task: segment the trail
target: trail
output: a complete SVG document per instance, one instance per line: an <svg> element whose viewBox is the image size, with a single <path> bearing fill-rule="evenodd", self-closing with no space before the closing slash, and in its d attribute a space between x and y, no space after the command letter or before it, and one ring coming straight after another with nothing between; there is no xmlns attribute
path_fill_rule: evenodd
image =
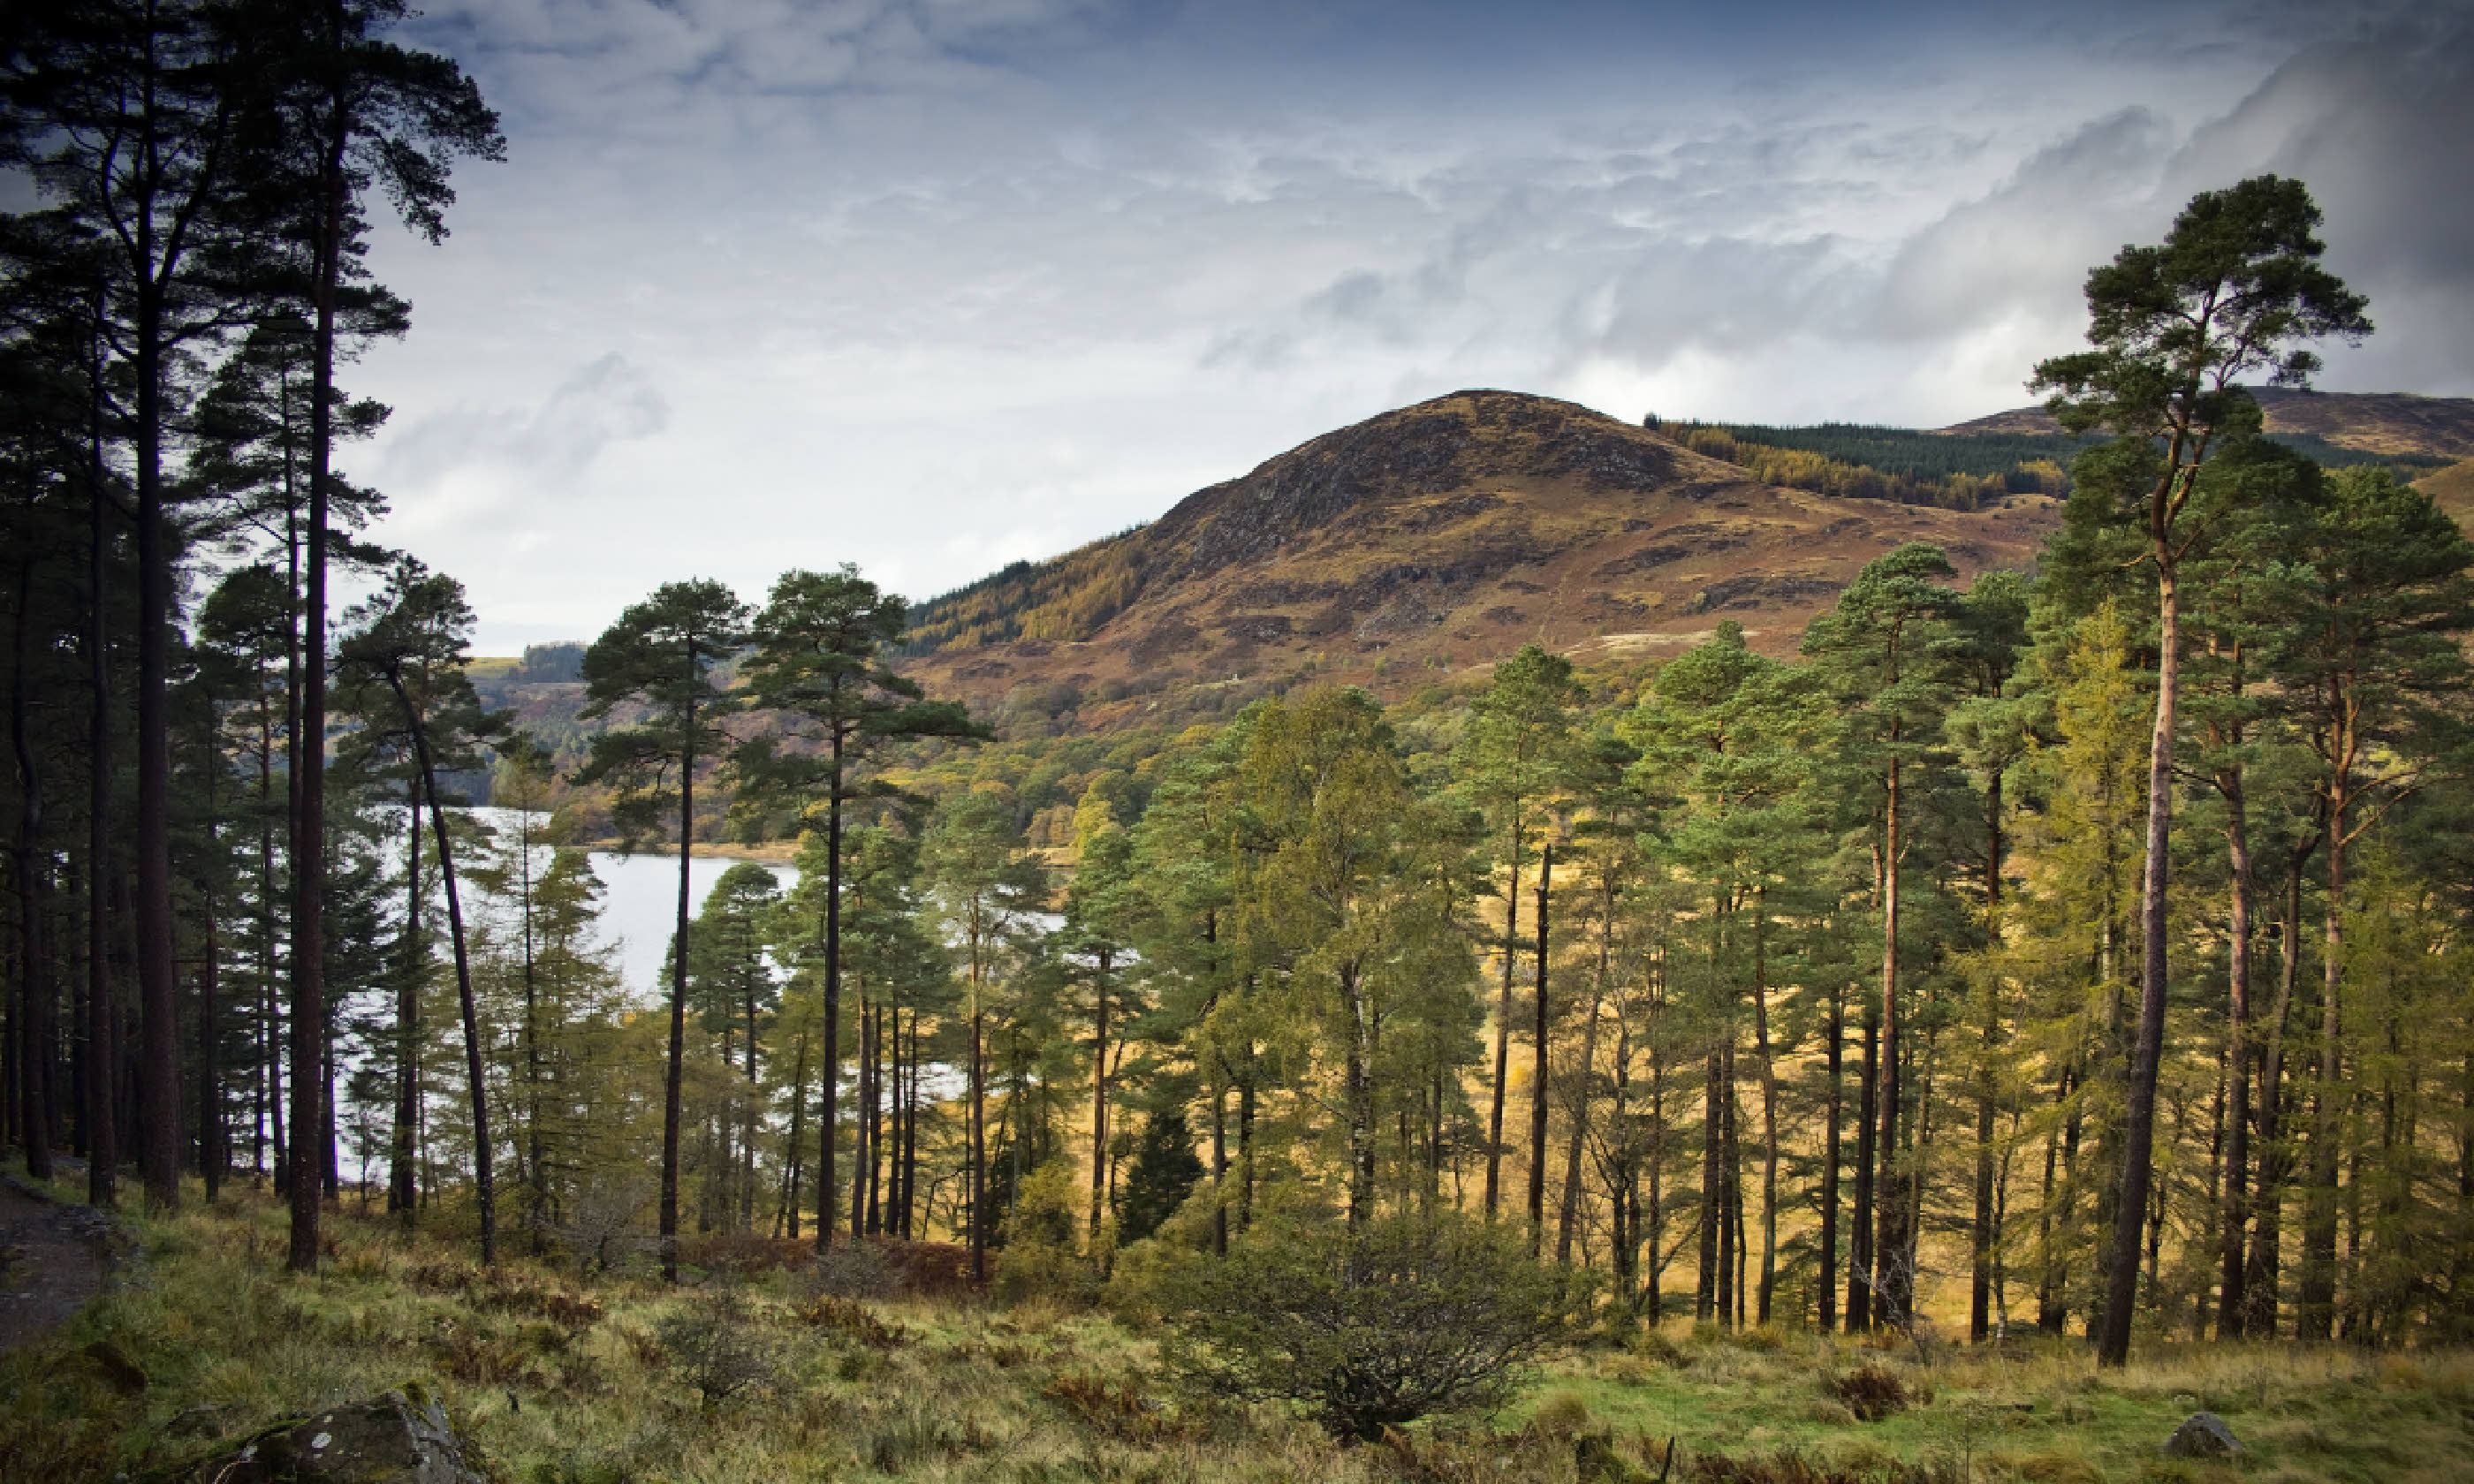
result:
<svg viewBox="0 0 2474 1484"><path fill-rule="evenodd" d="M104 1272L103 1216L87 1208L56 1204L26 1193L14 1181L0 1180L0 1353L12 1352L63 1324L98 1292Z"/></svg>

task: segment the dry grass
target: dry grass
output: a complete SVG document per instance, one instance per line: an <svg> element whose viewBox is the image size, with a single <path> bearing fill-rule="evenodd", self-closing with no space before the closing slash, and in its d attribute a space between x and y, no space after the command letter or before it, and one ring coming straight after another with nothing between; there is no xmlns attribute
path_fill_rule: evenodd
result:
<svg viewBox="0 0 2474 1484"><path fill-rule="evenodd" d="M1375 1448L1336 1448L1312 1424L1277 1409L1215 1406L1178 1397L1158 1372L1150 1341L1106 1318L1035 1304L1002 1310L947 1299L822 1299L781 1271L680 1294L634 1277L584 1281L570 1271L517 1261L486 1273L442 1243L349 1215L336 1221L333 1259L312 1278L282 1275L281 1210L246 1195L219 1209L133 1224L152 1257L49 1343L0 1363L0 1481L152 1476L277 1420L413 1380L439 1395L506 1484L796 1480L1375 1480L1568 1481L1657 1478L1669 1438L1680 1442L1673 1478L1861 1480L2438 1480L2474 1477L2474 1353L2158 1347L2122 1372L2099 1374L2080 1346L2051 1342L1918 1356L1784 1330L1744 1336L1677 1332L1557 1358L1523 1400L1492 1420L1420 1425ZM2166 1461L2156 1449L2180 1418L2202 1408L2221 1414L2253 1452L2241 1466ZM695 1317L733 1310L764 1361L742 1385L716 1375ZM1832 1386L1868 1372L1867 1394L1896 1385L1907 1407L1869 1424Z"/></svg>

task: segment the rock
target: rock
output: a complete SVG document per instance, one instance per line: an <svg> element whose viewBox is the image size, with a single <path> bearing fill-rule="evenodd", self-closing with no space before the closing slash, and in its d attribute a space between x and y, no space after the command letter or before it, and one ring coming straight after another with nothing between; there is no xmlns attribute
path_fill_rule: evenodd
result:
<svg viewBox="0 0 2474 1484"><path fill-rule="evenodd" d="M264 1431L240 1448L205 1462L183 1477L191 1484L487 1484L487 1479L449 1424L442 1407L417 1387L389 1391L369 1401L329 1410Z"/></svg>
<svg viewBox="0 0 2474 1484"><path fill-rule="evenodd" d="M2246 1452L2224 1422L2214 1414L2203 1411L2193 1415L2177 1427L2162 1449L2168 1455L2189 1457L2211 1457L2241 1454Z"/></svg>

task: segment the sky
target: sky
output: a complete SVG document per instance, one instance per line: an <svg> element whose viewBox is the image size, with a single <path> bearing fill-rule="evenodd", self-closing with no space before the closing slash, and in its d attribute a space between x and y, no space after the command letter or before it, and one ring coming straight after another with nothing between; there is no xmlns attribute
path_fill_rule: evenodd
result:
<svg viewBox="0 0 2474 1484"><path fill-rule="evenodd" d="M2376 335L2329 351L2325 388L2474 395L2474 1L2086 0L2071 4L1381 0L430 0L399 39L453 55L503 116L507 159L462 164L443 246L382 227L372 265L415 308L409 335L367 349L346 382L395 409L385 430L344 462L392 502L380 538L464 580L481 618L480 652L592 635L662 581L719 577L755 603L783 569L845 563L915 599L1128 527L1319 433L1456 388L1499 387L1569 398L1614 416L1938 425L2023 404L2032 362L2081 343L2085 271L2129 242L2157 240L2190 194L2268 170L2303 178L2327 212L2328 264L2370 297Z"/></svg>

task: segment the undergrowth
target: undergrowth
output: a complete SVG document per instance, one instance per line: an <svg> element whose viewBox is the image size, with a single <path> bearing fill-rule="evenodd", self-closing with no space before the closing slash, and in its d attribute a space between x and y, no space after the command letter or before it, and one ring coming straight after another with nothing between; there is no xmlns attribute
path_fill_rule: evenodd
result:
<svg viewBox="0 0 2474 1484"><path fill-rule="evenodd" d="M2131 1367L2102 1374L2080 1345L2054 1340L1919 1353L1785 1330L1662 1332L1551 1357L1520 1399L1493 1417L1425 1422L1364 1447L1339 1448L1294 1412L1179 1396L1148 1337L1106 1316L1033 1302L1002 1308L950 1296L874 1299L831 1292L798 1270L712 1271L675 1291L639 1272L584 1279L573 1265L513 1259L484 1272L456 1245L348 1210L333 1216L330 1257L313 1277L284 1275L283 1212L272 1197L241 1190L217 1208L128 1224L147 1255L68 1328L0 1363L0 1480L161 1479L270 1424L411 1382L442 1400L501 1484L712 1484L754 1480L1419 1480L1556 1484L1709 1480L1738 1484L1963 1484L1976 1480L2443 1480L2474 1477L2474 1354L2459 1351L2380 1354L2331 1349L2143 1346ZM2177 1422L2202 1408L2221 1415L2251 1451L2238 1462L2167 1460L2158 1449Z"/></svg>

